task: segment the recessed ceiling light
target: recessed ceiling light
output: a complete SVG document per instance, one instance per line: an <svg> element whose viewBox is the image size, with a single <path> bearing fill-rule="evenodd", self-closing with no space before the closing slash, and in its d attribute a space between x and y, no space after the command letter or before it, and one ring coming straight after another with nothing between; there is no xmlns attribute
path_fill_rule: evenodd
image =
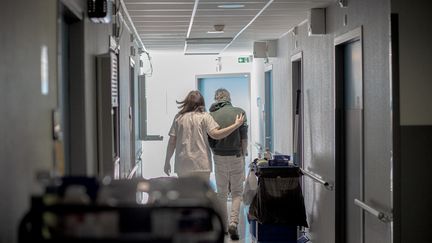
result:
<svg viewBox="0 0 432 243"><path fill-rule="evenodd" d="M245 5L243 4L221 4L223 5L218 5L218 8L231 9L236 9L245 7Z"/></svg>
<svg viewBox="0 0 432 243"><path fill-rule="evenodd" d="M224 33L223 29L222 31L207 31L208 34L220 34Z"/></svg>

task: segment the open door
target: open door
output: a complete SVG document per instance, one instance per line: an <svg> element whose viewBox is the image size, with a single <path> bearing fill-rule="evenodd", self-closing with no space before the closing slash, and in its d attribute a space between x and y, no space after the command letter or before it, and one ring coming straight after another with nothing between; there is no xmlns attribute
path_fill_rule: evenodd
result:
<svg viewBox="0 0 432 243"><path fill-rule="evenodd" d="M250 112L250 73L240 73L238 74L226 74L204 75L198 75L196 79L197 79L197 88L202 94L204 98L206 106L206 110L208 111L210 107L214 102L214 97L215 91L219 88L225 88L230 92L231 96L232 104L237 107L239 107L246 111L247 120L249 127L249 135L250 133L250 123L251 119ZM214 177L214 173L212 173L211 178L211 183L215 183ZM245 160L247 161L251 161L250 157L246 157ZM245 171L247 171L247 164L249 163L245 163ZM249 146L248 150L250 151L250 147L251 142L248 141Z"/></svg>
<svg viewBox="0 0 432 243"><path fill-rule="evenodd" d="M54 123L59 123L56 125L59 136L55 136L56 144L56 169L59 175L81 175L87 173L87 168L85 156L85 129L82 124L85 115L84 98L84 67L84 22L80 14L72 11L73 8L68 6L67 2L60 1L58 5L58 69L57 73L59 82L58 89L58 111L54 115Z"/></svg>
<svg viewBox="0 0 432 243"><path fill-rule="evenodd" d="M364 172L363 168L364 164L363 157L363 70L361 29L342 39L338 40L335 46L336 102L336 195L336 218L337 240L341 243L363 243L364 217L363 211L354 204L354 200L363 200L363 184Z"/></svg>
<svg viewBox="0 0 432 243"><path fill-rule="evenodd" d="M264 144L265 150L267 150L273 153L274 153L274 147L273 124L273 72L270 65L270 67L265 72L265 86L264 109L264 133L265 139Z"/></svg>
<svg viewBox="0 0 432 243"><path fill-rule="evenodd" d="M388 185L391 180L391 173L386 166L377 167L365 160L365 151L368 147L365 137L366 131L364 121L365 111L368 110L363 99L364 82L363 77L363 47L362 28L360 27L335 38L335 69L336 115L335 120L336 160L336 240L340 243L391 242L391 219L385 212L381 211L382 207L377 201L386 201L391 202L391 189ZM366 173L373 168L373 173ZM373 182L381 182L380 185Z"/></svg>
<svg viewBox="0 0 432 243"><path fill-rule="evenodd" d="M293 163L297 165L301 168L303 168L303 90L303 86L302 63L302 53L300 52L292 56L291 60L292 76L292 107L293 141Z"/></svg>

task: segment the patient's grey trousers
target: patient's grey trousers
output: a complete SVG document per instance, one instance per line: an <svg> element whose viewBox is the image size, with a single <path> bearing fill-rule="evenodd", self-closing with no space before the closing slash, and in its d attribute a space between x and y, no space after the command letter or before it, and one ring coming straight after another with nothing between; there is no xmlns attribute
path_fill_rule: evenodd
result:
<svg viewBox="0 0 432 243"><path fill-rule="evenodd" d="M243 156L238 157L236 156L224 156L214 155L215 169L215 176L217 188L217 195L220 201L222 208L223 216L226 220L228 224L239 224L239 213L242 200L243 188L243 183L245 179L244 158ZM227 211L227 203L228 193L231 193L232 201L231 211L229 217Z"/></svg>

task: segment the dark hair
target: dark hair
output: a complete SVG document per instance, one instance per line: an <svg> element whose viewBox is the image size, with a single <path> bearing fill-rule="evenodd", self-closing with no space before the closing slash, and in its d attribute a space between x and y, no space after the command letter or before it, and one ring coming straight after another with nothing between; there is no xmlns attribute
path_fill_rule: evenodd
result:
<svg viewBox="0 0 432 243"><path fill-rule="evenodd" d="M183 101L176 101L177 104L179 104L178 108L181 109L178 114L184 114L188 112L194 111L203 112L205 111L205 102L203 97L199 91L193 90L195 91L190 91L186 97Z"/></svg>

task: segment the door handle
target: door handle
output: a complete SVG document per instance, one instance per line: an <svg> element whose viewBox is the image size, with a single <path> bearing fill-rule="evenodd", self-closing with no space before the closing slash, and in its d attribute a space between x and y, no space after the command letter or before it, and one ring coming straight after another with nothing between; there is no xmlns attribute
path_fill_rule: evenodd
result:
<svg viewBox="0 0 432 243"><path fill-rule="evenodd" d="M120 157L115 157L113 163L114 161L114 179L120 179Z"/></svg>
<svg viewBox="0 0 432 243"><path fill-rule="evenodd" d="M393 219L392 215L391 214L387 214L378 210L377 210L363 202L357 199L354 199L354 204L361 208L362 209L378 218L381 221L385 223L391 222Z"/></svg>

